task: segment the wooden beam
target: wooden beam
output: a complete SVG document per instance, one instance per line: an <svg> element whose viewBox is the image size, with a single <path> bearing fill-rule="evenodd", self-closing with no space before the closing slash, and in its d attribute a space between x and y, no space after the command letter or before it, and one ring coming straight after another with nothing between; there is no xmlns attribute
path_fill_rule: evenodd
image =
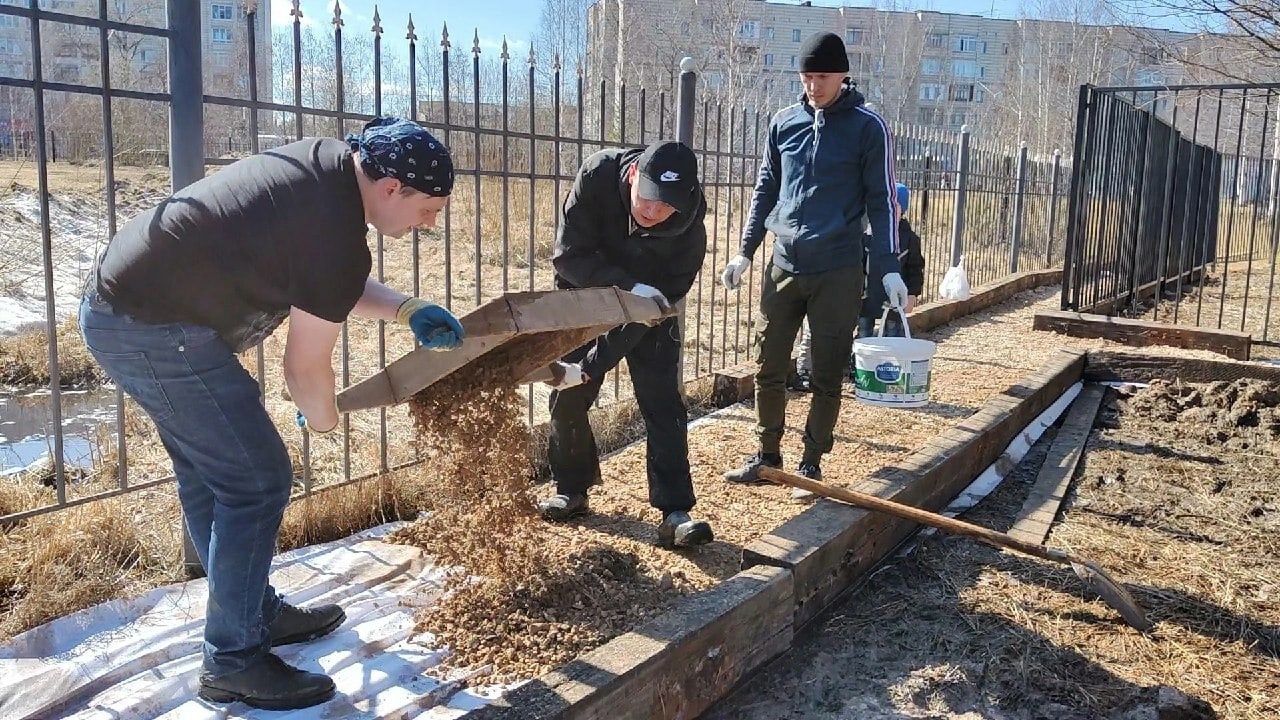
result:
<svg viewBox="0 0 1280 720"><path fill-rule="evenodd" d="M1241 332L1103 316L1064 311L1048 311L1035 314L1033 322L1033 329L1054 332L1074 337L1107 339L1133 346L1163 345L1187 349L1200 349L1218 352L1234 359L1247 360L1250 354L1251 335Z"/></svg>
<svg viewBox="0 0 1280 720"><path fill-rule="evenodd" d="M667 613L585 654L562 667L512 691L490 705L472 711L467 717L479 720L667 720L697 717L752 671L791 646L792 575L784 569L759 567L746 570L706 591L680 600Z"/></svg>
<svg viewBox="0 0 1280 720"><path fill-rule="evenodd" d="M1092 429L1101 403L1106 391L1106 386L1087 384L1072 404L1065 420L1050 446L1046 458L1009 534L1017 539L1036 544L1043 544L1048 536L1054 520L1067 494L1085 445Z"/></svg>
<svg viewBox="0 0 1280 720"><path fill-rule="evenodd" d="M924 332L946 324L956 319L988 308L1008 300L1020 293L1047 285L1062 284L1062 269L1025 272L1007 276L1002 280L972 289L970 298L962 301L939 301L920 306L908 316L908 323L913 331Z"/></svg>
<svg viewBox="0 0 1280 720"><path fill-rule="evenodd" d="M1040 370L992 398L975 414L930 441L904 462L883 468L853 487L857 489L931 511L940 511L985 468L996 461L1017 435L1082 376L1086 353L1064 349ZM919 528L915 524L823 499L773 531L748 545L743 552L743 566L770 565L791 569L795 579L795 622L797 629L810 621L859 578Z"/></svg>
<svg viewBox="0 0 1280 720"><path fill-rule="evenodd" d="M1137 351L1111 350L1092 350L1088 352L1084 379L1095 382L1149 382L1156 380L1195 382L1231 381L1248 378L1280 382L1280 366L1275 364L1227 360L1187 358L1168 355L1145 354Z"/></svg>

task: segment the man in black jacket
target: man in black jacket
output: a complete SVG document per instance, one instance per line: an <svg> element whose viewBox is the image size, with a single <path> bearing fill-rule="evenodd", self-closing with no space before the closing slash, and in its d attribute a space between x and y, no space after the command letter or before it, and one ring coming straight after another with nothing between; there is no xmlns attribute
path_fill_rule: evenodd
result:
<svg viewBox="0 0 1280 720"><path fill-rule="evenodd" d="M595 153L585 161L565 202L552 260L558 289L616 286L669 307L687 294L702 266L707 243L704 221L707 205L698 179L696 158L690 148L676 142L658 142L643 150L611 149ZM667 548L703 545L714 538L709 525L688 516L695 502L688 460L687 411L680 393L680 330L677 318L671 317L652 327L636 323L621 326L565 356L550 399L551 427L549 458L558 493L538 504L541 515L557 522L588 512L587 488L601 482L598 452L587 414L595 400L606 373L625 358L647 432L647 469L650 503L662 513L658 541Z"/></svg>

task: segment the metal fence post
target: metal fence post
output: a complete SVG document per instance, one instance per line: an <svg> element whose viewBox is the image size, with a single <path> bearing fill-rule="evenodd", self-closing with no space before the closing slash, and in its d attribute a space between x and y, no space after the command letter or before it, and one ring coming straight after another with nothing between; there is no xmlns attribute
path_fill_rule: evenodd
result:
<svg viewBox="0 0 1280 720"><path fill-rule="evenodd" d="M960 140L955 204L953 211L953 220L950 265L954 267L960 262L960 257L963 253L964 244L963 242L968 182L970 170L970 132L968 124L962 126Z"/></svg>
<svg viewBox="0 0 1280 720"><path fill-rule="evenodd" d="M172 189L176 191L204 177L203 81L202 68L201 4L183 0L167 0L167 16L170 33L168 63L171 92L169 119L169 162ZM202 567L184 523L183 530L183 565L187 573L195 578L204 574Z"/></svg>
<svg viewBox="0 0 1280 720"><path fill-rule="evenodd" d="M697 80L694 58L685 56L680 62L679 86L677 91L676 140L691 148L694 146L694 118ZM679 366L678 374L680 391L683 397L685 390L685 363L684 343L686 335L686 301L682 298L677 304L680 343Z"/></svg>
<svg viewBox="0 0 1280 720"><path fill-rule="evenodd" d="M1053 155L1052 171L1051 178L1049 215L1047 232L1046 263L1045 267L1053 267L1053 244L1056 228L1060 173L1061 149L1055 149Z"/></svg>
<svg viewBox="0 0 1280 720"><path fill-rule="evenodd" d="M1024 219L1028 155L1027 143L1024 141L1020 143L1016 169L1014 213L1010 253L1009 270L1010 274L1018 272L1019 261L1024 229Z"/></svg>

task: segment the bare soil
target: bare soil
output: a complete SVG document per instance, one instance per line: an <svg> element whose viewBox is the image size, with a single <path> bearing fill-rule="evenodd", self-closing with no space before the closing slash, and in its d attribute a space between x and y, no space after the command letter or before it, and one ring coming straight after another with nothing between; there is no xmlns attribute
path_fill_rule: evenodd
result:
<svg viewBox="0 0 1280 720"><path fill-rule="evenodd" d="M705 716L715 720L781 718L917 718L1039 720L1186 720L1213 717L1258 720L1280 716L1280 514L1273 485L1280 456L1280 386L1252 381L1203 385L1156 384L1135 393L1109 397L1090 440L1073 495L1047 543L1101 563L1129 587L1157 625L1147 636L1128 628L1108 606L1086 592L1070 569L940 534L927 535L913 554L891 561L808 630L795 646ZM1053 437L1051 430L997 491L967 514L966 520L1004 531L1012 525Z"/></svg>

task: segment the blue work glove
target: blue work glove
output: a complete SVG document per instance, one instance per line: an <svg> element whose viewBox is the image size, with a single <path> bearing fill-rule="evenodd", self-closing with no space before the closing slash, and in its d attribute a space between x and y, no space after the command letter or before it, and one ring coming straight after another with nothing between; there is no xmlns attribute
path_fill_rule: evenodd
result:
<svg viewBox="0 0 1280 720"><path fill-rule="evenodd" d="M411 328L418 342L425 348L436 351L452 350L460 347L465 336L465 332L457 317L441 306L416 298L409 298L400 305L397 311L397 321Z"/></svg>
<svg viewBox="0 0 1280 720"><path fill-rule="evenodd" d="M341 425L340 421L334 425L334 427L327 430L320 430L310 425L303 414L302 414L300 409L297 409L295 420L298 426L302 429L311 431L312 433L321 434L326 434L334 432Z"/></svg>

